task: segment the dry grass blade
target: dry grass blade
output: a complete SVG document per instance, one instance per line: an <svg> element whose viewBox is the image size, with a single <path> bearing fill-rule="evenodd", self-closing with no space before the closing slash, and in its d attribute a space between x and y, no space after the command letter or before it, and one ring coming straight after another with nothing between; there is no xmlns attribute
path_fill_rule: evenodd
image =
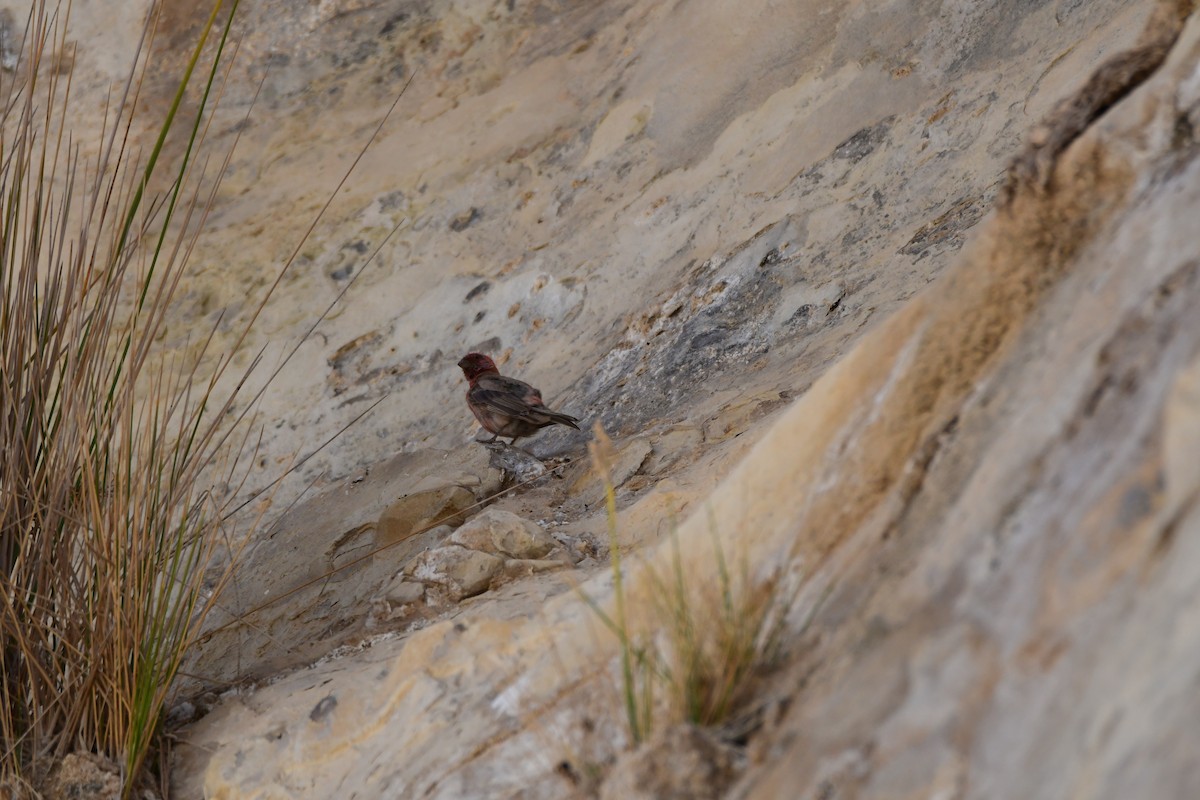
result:
<svg viewBox="0 0 1200 800"><path fill-rule="evenodd" d="M686 577L677 532L672 532L670 574L666 576L648 565L646 574L652 589L656 620L664 626L666 636L659 657L661 674L670 694L670 704L676 716L693 724L705 726L719 725L741 706L751 688L751 677L775 661L784 625L795 599L795 593L785 591L779 574L757 581L752 578L748 563L742 559L735 574L730 571L721 542L713 528L713 552L716 565L716 582Z"/></svg>
<svg viewBox="0 0 1200 800"><path fill-rule="evenodd" d="M780 574L755 581L744 558L732 572L717 532L712 528L712 561L715 575L697 573L692 563L686 570L677 530L672 530L669 566L661 570L652 562L642 563L636 575L648 592L650 613L640 615L646 624L636 626L627 612L627 590L621 564L615 491L610 476L614 456L611 442L597 424L589 451L606 496L613 591L611 614L592 596L580 591L584 601L619 642L620 694L631 739L635 745L647 739L656 723L685 721L702 726L719 725L741 710L753 689L753 677L776 660L786 621L796 600L795 587L788 589Z"/></svg>
<svg viewBox="0 0 1200 800"><path fill-rule="evenodd" d="M605 490L611 572L614 586L614 609L612 615L608 614L593 597L581 592L583 599L602 622L618 639L620 645L621 697L631 738L635 745L641 742L651 733L653 717L655 674L658 668L652 649L631 632L627 614L618 532L616 496L611 474L615 455L612 442L598 421L593 428L593 440L588 447L593 466Z"/></svg>
<svg viewBox="0 0 1200 800"><path fill-rule="evenodd" d="M157 735L161 713L182 655L216 597L203 576L227 509L204 488L204 474L217 460L238 458L223 449L229 430L217 411L229 402L213 396L215 381L195 381L201 356L187 363L157 359L155 345L219 181L196 167L212 91L217 87L230 24L218 25L223 4L216 1L180 83L181 87L144 161L127 151L135 135L130 99L138 96L155 27L150 19L121 103L109 109L92 158L72 139L69 82L50 55L65 50L68 11L39 2L30 16L21 64L0 93L0 269L0 438L0 634L0 783L40 778L47 767L75 748L99 752L122 764L125 794L131 793ZM182 158L170 166L164 195L152 196L167 136L186 136ZM193 117L181 114L183 88L201 73L199 109Z"/></svg>

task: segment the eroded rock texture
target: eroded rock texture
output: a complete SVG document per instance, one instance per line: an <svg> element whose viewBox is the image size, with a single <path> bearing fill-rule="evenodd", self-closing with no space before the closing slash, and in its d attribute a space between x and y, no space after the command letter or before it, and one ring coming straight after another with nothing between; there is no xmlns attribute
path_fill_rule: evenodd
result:
<svg viewBox="0 0 1200 800"><path fill-rule="evenodd" d="M800 592L782 667L763 681L739 738L732 797L1177 797L1200 783L1195 758L1200 518L1200 267L1195 220L1200 218L1200 27L1189 2L1143 3L648 3L322 3L287 19L265 2L246 19L247 74L269 65L263 112L251 122L215 219L221 233L189 318L242 302L323 197L320 187L411 74L410 95L299 261L262 336L287 340L353 277L343 310L297 353L298 372L267 409L279 419L268 457L333 432L368 402L387 395L379 410L295 476L324 490L252 544L245 579L258 592L297 595L262 612L251 592L199 657L201 678L273 680L230 695L182 733L176 752L179 792L212 797L561 797L594 790L628 744L615 683L617 643L573 589L609 604L612 578L603 571L603 486L584 464L584 432L545 432L530 449L560 458L531 484L494 501L510 527L456 528L507 484L471 436L455 361L467 349L489 349L561 406L612 432L624 545L670 569L675 520L686 574L702 587L718 573L714 536L761 578L785 576ZM631 624L653 627L655 582L634 564L626 577ZM356 645L302 669L337 644Z"/></svg>

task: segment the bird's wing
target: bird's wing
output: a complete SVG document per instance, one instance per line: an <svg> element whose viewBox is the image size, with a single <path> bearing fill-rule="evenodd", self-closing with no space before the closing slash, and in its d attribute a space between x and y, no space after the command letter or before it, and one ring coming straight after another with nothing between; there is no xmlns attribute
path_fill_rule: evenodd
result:
<svg viewBox="0 0 1200 800"><path fill-rule="evenodd" d="M470 391L470 395L473 400L501 412L514 416L523 416L531 412L541 412L545 410L539 390L519 380L500 376L483 376Z"/></svg>

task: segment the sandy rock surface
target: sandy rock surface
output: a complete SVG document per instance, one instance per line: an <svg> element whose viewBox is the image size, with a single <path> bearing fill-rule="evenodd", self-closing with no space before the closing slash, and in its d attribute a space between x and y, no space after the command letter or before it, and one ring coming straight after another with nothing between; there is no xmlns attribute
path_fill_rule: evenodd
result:
<svg viewBox="0 0 1200 800"><path fill-rule="evenodd" d="M250 345L276 361L344 289L345 294L280 374L262 409L266 435L251 487L265 485L375 402L381 403L281 484L181 688L192 705L174 753L179 797L505 797L630 796L623 786L685 796L695 771L654 770L664 760L704 759L728 797L1184 797L1199 781L1194 760L1200 585L1200 280L1195 220L1200 217L1200 28L1188 2L751 2L321 2L302 6L267 0L244 8L239 53L212 143L240 141L167 346L186 348L190 331L252 306L294 251L296 256ZM653 627L655 581L678 551L695 586L712 585L724 550L797 591L783 660L730 731L692 745L678 730L631 754L618 691L617 641L579 595L612 609L604 483L586 462L592 422L610 431L631 624ZM522 454L476 444L456 360L481 349L586 425L542 432ZM119 73L108 38L95 37L76 56L79 87L93 92ZM169 67L199 22L191 5L172 1L156 50ZM408 90L310 238L302 234L409 78ZM148 107L170 96L166 81L146 88ZM77 24L98 26L104 16L85 8Z"/></svg>
<svg viewBox="0 0 1200 800"><path fill-rule="evenodd" d="M406 450L459 447L477 428L460 406L464 384L454 364L467 349L489 350L505 371L533 382L553 405L624 436L686 421L718 443L746 433L807 389L869 326L888 315L940 273L989 206L1004 167L1026 132L1104 56L1132 41L1148 11L1148 4L1101 0L985 9L972 2L857 4L808 1L794 4L701 2L510 3L466 2L252 3L242 8L238 58L210 143L216 151L239 140L170 341L182 345L200 326L251 308L296 248L299 252L246 350L265 344L270 368L344 289L347 293L282 371L262 410L267 438L250 489L272 480L295 455L313 451L377 399L382 403L292 476L276 493L279 508L312 483L318 488ZM156 45L167 75L201 20L191 4L175 2ZM308 241L300 238L410 77L406 93ZM542 434L535 453L578 452L585 436L562 430ZM172 86L144 89L149 107L169 99Z"/></svg>

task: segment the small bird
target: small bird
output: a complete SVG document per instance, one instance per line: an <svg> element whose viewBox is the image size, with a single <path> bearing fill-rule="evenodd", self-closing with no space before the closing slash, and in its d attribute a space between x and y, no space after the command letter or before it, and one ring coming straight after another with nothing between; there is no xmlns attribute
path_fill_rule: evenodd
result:
<svg viewBox="0 0 1200 800"><path fill-rule="evenodd" d="M502 376L491 358L481 353L471 352L457 362L470 384L466 396L468 406L483 428L493 434L492 443L499 437L510 437L513 444L517 438L528 436L549 425L560 424L579 430L577 418L550 409L545 406L539 390L520 380Z"/></svg>

